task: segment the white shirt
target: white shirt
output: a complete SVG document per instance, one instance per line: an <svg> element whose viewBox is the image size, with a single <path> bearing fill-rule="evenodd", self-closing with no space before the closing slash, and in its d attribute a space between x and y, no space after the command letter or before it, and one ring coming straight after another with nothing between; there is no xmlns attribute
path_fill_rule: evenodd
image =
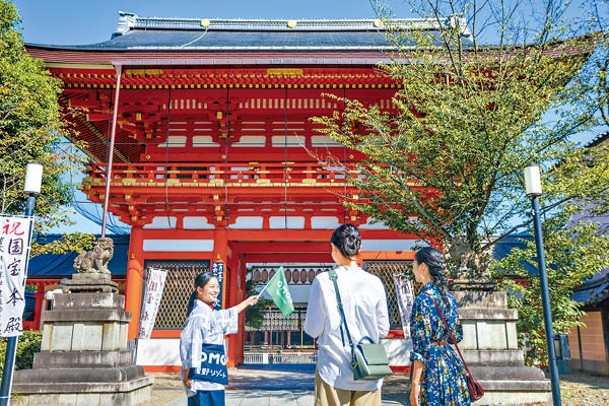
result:
<svg viewBox="0 0 609 406"><path fill-rule="evenodd" d="M350 364L351 358L351 349L345 332L343 341L341 334L341 320L333 282L329 278L328 271L316 276L311 289L304 327L306 333L317 339L318 347L317 369L320 377L323 381L336 388L345 390L372 391L381 388L383 380L354 380ZM349 268L340 266L335 269L338 277L337 281L347 324L354 346L363 336L368 336L376 343L387 335L389 328L389 321L386 294L382 281L378 277L358 268Z"/></svg>
<svg viewBox="0 0 609 406"><path fill-rule="evenodd" d="M199 300L196 300L194 308L189 317L181 334L180 345L180 353L183 370L200 365L201 359L201 347L203 343L212 344L223 344L224 338L224 334L232 334L238 332L238 314L235 308L230 308L226 310L212 310L210 306ZM193 379L191 382L191 389L185 388L187 396L194 396L198 390L223 390L224 386L220 384L211 382Z"/></svg>

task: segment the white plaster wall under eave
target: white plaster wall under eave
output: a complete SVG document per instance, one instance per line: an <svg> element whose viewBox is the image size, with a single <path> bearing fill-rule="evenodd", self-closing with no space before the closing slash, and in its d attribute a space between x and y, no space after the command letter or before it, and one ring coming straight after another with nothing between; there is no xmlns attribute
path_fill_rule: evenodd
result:
<svg viewBox="0 0 609 406"><path fill-rule="evenodd" d="M364 239L362 242L362 246L361 251L368 252L402 251L411 251L418 247L423 247L429 245L424 242L420 240L396 240L398 239L382 240Z"/></svg>
<svg viewBox="0 0 609 406"><path fill-rule="evenodd" d="M145 239L143 242L143 250L147 252L211 252L214 248L214 240L198 239L189 240L185 239L182 240L178 239Z"/></svg>
<svg viewBox="0 0 609 406"><path fill-rule="evenodd" d="M177 220L176 217L170 216L158 216L154 217L152 222L143 226L144 229L175 229Z"/></svg>
<svg viewBox="0 0 609 406"><path fill-rule="evenodd" d="M194 216L187 216L183 218L183 229L215 229L214 225L208 223L206 217Z"/></svg>

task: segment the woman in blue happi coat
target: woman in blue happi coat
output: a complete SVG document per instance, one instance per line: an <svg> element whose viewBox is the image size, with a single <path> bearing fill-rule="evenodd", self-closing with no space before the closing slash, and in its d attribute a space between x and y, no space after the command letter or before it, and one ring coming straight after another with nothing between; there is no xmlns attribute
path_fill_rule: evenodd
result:
<svg viewBox="0 0 609 406"><path fill-rule="evenodd" d="M225 310L214 310L213 305L221 291L217 278L210 272L202 272L195 279L195 289L192 294L189 302L188 317L186 324L181 334L180 345L180 353L182 365L182 376L188 399L188 406L224 406L224 384L205 380L190 376L192 368L201 364L202 353L201 349L203 344L210 344L223 345L225 334L232 334L238 332L238 314L246 308L258 302L258 295L251 296L237 305Z"/></svg>
<svg viewBox="0 0 609 406"><path fill-rule="evenodd" d="M443 257L441 252L431 247L427 247L417 251L413 264L413 272L417 281L424 285L414 301L410 321L410 331L413 343L413 350L411 354L411 390L410 397L411 405L451 405L458 406L471 404L466 381L466 372L461 359L453 347L451 338L434 304L434 300L443 314L448 326L458 343L463 337L462 325L458 313L456 300L449 292Z"/></svg>

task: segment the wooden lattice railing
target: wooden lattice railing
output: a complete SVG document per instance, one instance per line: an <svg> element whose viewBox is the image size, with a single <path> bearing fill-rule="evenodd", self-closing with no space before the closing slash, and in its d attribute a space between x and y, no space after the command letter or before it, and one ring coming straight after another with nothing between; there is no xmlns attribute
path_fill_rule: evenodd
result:
<svg viewBox="0 0 609 406"><path fill-rule="evenodd" d="M156 186L175 185L201 187L214 187L273 186L277 187L292 186L313 187L317 186L330 187L344 187L347 176L358 176L359 172L353 164L334 167L329 169L313 163L249 163L214 164L209 166L176 163L167 165L154 163L114 164L112 168L112 186ZM84 180L84 185L99 186L106 185L106 164L91 164L88 169L89 178Z"/></svg>
<svg viewBox="0 0 609 406"><path fill-rule="evenodd" d="M385 286L388 304L391 330L401 330L402 326L401 317L399 311L399 306L394 279L393 280L394 275L401 275L406 274L408 269L412 267L412 261L386 260L382 260L380 261L364 261L364 267L367 271L380 277Z"/></svg>

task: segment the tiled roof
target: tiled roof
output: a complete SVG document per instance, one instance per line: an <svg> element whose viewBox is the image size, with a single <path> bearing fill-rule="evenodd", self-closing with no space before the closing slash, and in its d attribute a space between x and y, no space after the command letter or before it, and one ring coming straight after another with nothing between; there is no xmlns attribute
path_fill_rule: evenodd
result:
<svg viewBox="0 0 609 406"><path fill-rule="evenodd" d="M453 16L440 21L429 19L398 19L387 22L370 19L348 20L242 20L140 17L132 13L120 12L118 28L110 40L92 45L56 46L62 49L97 50L284 50L385 50L394 48L393 43L385 37L389 28L401 31L423 30L439 36L440 24L459 26L463 34L462 38L465 43L471 42L471 36L462 17Z"/></svg>
<svg viewBox="0 0 609 406"><path fill-rule="evenodd" d="M603 302L609 299L609 269L603 269L591 278L575 288L573 292L572 299L581 304L590 306L594 306ZM497 260L501 260L509 255L514 248L526 249L526 240L531 240L531 235L527 232L509 236L501 240L494 246L493 257ZM526 270L533 275L538 275L537 264L522 263Z"/></svg>
<svg viewBox="0 0 609 406"><path fill-rule="evenodd" d="M574 289L573 299L578 302L587 305L594 306L609 299L609 269L604 269L598 273L593 277Z"/></svg>
<svg viewBox="0 0 609 406"><path fill-rule="evenodd" d="M593 147L600 144L609 139L609 132L606 132L598 135L587 144L586 143L586 147Z"/></svg>

